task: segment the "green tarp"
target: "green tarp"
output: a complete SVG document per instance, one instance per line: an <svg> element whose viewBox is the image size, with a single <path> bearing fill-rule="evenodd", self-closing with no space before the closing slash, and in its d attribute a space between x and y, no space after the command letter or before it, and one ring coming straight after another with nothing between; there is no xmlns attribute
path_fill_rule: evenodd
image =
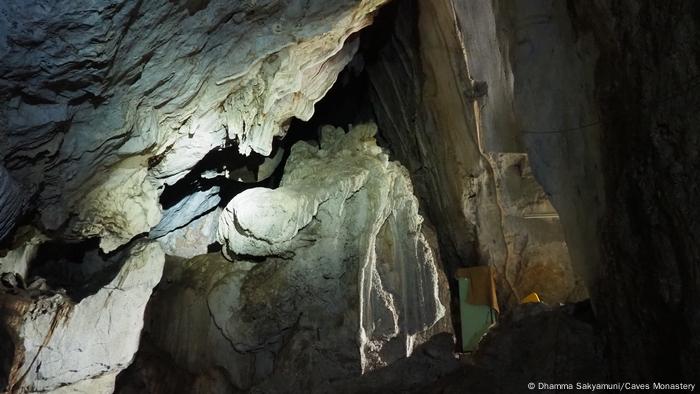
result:
<svg viewBox="0 0 700 394"><path fill-rule="evenodd" d="M459 293L461 326L462 348L463 352L470 352L475 350L481 338L496 321L498 306L495 294L495 288L490 268L486 266L459 269L456 274L459 286Z"/></svg>

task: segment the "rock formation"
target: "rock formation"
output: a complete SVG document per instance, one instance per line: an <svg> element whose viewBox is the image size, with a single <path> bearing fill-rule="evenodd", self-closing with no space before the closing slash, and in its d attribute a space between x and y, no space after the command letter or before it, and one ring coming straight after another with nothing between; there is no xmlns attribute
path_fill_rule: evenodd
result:
<svg viewBox="0 0 700 394"><path fill-rule="evenodd" d="M394 156L409 169L418 196L431 222L440 224L437 229L448 275L453 275L457 267L488 264L495 268L500 301L506 305L516 304L522 297L534 291L551 303L579 301L588 297L580 273L574 270L557 211L535 177L530 161L519 140L512 110L512 91L499 91L510 86L507 81L487 79L492 71L509 66L495 46L487 46L482 39L497 40L480 30L492 28L488 13L493 11L479 2L454 2L440 0L431 2L409 1L398 7L389 23L393 30L385 44L377 49L377 60L368 66L372 102L382 134L387 140ZM462 7L470 9L457 17L455 13ZM434 24L434 20L449 20L453 22ZM467 56L462 47L471 44ZM463 41L462 31L467 38L480 41Z"/></svg>
<svg viewBox="0 0 700 394"><path fill-rule="evenodd" d="M19 186L13 178L1 164L0 166L0 240L4 239L13 229L17 222L17 220L22 213L25 203L23 194Z"/></svg>
<svg viewBox="0 0 700 394"><path fill-rule="evenodd" d="M379 125L413 175L418 196L428 201L445 201L427 216L447 227L440 236L444 253L458 260L503 260L503 253L483 255L483 246L499 240L487 235L505 232L500 250L514 250L508 236L508 225L497 228L505 212L491 203L499 200L499 157L503 154L527 154L531 171L559 216L559 227L566 242L572 270L584 282L601 323L606 326L611 374L623 380L697 380L697 365L700 359L698 280L697 223L699 212L692 200L697 194L697 111L688 110L698 101L697 88L697 3L681 0L668 7L649 1L630 0L619 3L596 1L586 5L542 0L480 2L443 1L409 2L402 15L416 15L415 25L397 17L395 33L375 72L371 72ZM417 143L399 132L405 128L419 130ZM475 212L464 208L463 200L470 199ZM482 183L484 171L493 179ZM513 240L530 232L519 230ZM470 236L449 238L461 232ZM413 124L425 125L425 133ZM444 123L453 127L433 127Z"/></svg>
<svg viewBox="0 0 700 394"><path fill-rule="evenodd" d="M500 391L517 392L533 374L495 371L531 361L532 348L543 355L541 373L557 373L558 345L572 352L590 342L597 345L569 355L583 367L560 371L568 378L602 364L590 379L677 381L697 379L700 360L698 170L698 25L700 6L691 0L637 0L574 2L543 0L458 1L454 0L147 0L5 0L0 2L0 389L14 393L329 392L423 391L434 388L452 390L465 383L511 380ZM451 316L457 316L456 268L486 264L494 269L502 319L473 357L455 359ZM577 303L574 307L520 306L521 298L534 290L548 304ZM540 311L520 320L518 312Z"/></svg>
<svg viewBox="0 0 700 394"><path fill-rule="evenodd" d="M347 135L342 129L326 128L322 129L320 149L304 143L294 145L280 188L274 190L258 188L250 189L238 195L229 203L221 217L218 231L220 240L229 255L273 256L291 260L289 277L296 278L306 271L315 270L320 283L325 277L337 278L349 271L351 278L341 287L357 300L347 300L348 296L329 293L337 284L326 284L316 291L327 295L330 303L356 304L359 309L356 323L362 372L386 364L385 358L393 359L411 354L416 335L429 328L445 314L438 298L438 277L433 254L421 231L422 218L418 214L418 206L405 170L389 160L374 141L376 125L364 125L353 128ZM395 338L401 345L384 356L386 342ZM324 168L323 177L318 174L319 168Z"/></svg>
<svg viewBox="0 0 700 394"><path fill-rule="evenodd" d="M347 37L371 23L372 14L385 0L291 3L274 1L254 2L131 1L106 0L95 3L76 1L66 7L34 1L4 1L0 6L0 23L4 38L0 41L1 73L0 96L6 104L0 110L0 121L7 131L0 134L0 154L6 167L19 186L15 186L2 169L0 196L12 204L3 205L1 236L19 212L16 187L21 186L26 200L32 199L41 216L38 225L72 239L100 236L103 251L112 251L139 234L146 233L160 221L159 188L184 176L208 151L235 141L242 153L270 153L273 136L283 135L290 117L307 119L313 114L313 104L323 96L358 47Z"/></svg>
<svg viewBox="0 0 700 394"><path fill-rule="evenodd" d="M407 173L397 162L391 162L374 141L375 125L353 127L349 133L331 127L323 128L320 148L301 141L292 148L279 189L252 188L237 195L222 212L218 233L230 262L215 254L200 256L187 261L175 260L168 262L164 284L149 309L147 335L154 344L167 353L178 367L201 377L223 368L225 387L248 389L253 386L275 392L322 391L335 382L361 375L411 355L414 349L438 332L451 331L450 324L436 322L446 319L439 288L446 285L422 228L422 221Z"/></svg>
<svg viewBox="0 0 700 394"><path fill-rule="evenodd" d="M0 314L3 326L2 347L12 359L8 370L3 370L7 392L59 392L112 393L117 373L129 365L138 347L144 311L153 287L159 282L165 257L158 243L137 241L105 263L104 269L83 279L87 285L97 286L95 294L83 294L88 289L82 288L67 294L65 289L51 289L40 279L25 286L3 287L0 299ZM108 276L113 276L112 280L104 281Z"/></svg>

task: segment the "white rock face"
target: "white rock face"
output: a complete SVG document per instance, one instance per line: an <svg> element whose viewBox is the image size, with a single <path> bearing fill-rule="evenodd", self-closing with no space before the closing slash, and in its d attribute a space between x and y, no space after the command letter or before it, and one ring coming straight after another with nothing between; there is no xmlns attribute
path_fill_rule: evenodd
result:
<svg viewBox="0 0 700 394"><path fill-rule="evenodd" d="M187 258L191 258L198 255L206 254L209 245L217 241L217 232L219 217L222 211L219 207L196 219L185 226L168 233L157 239L161 244L165 253L169 255Z"/></svg>
<svg viewBox="0 0 700 394"><path fill-rule="evenodd" d="M197 256L189 260L168 258L162 284L151 302L144 337L154 350L165 351L172 364L165 367L187 372L193 382L207 382L201 392L224 393L240 390L271 393L294 392L345 392L365 373L391 364L412 354L414 348L440 333L451 332L451 324L445 324L446 283L436 268L435 254L429 245L406 170L383 153L374 140L376 125L355 126L349 134L329 126L322 131L321 149L303 142L293 145L279 189L254 188L235 196L220 217L218 236L230 261L218 253ZM144 384L155 392L168 392L167 388L151 381L163 375L163 364L149 364L146 356L131 374L141 374ZM194 392L198 383L183 389Z"/></svg>
<svg viewBox="0 0 700 394"><path fill-rule="evenodd" d="M50 230L65 229L68 238L96 236L103 237L102 250L112 250L159 223L158 190L165 183L172 184L183 176L208 152L235 140L241 152L270 154L272 137L284 134L290 117L310 118L314 103L325 94L357 49L357 42L346 42L350 35L371 23L373 12L387 0L297 1L168 1L79 0L64 4L49 4L42 0L10 0L0 3L0 76L0 96L3 102L0 108L0 154L7 168L29 195L38 194L36 206L41 212L41 225ZM2 231L8 222L3 211ZM3 199L7 188L1 185Z"/></svg>
<svg viewBox="0 0 700 394"><path fill-rule="evenodd" d="M327 127L322 130L321 149L303 142L293 146L280 188L273 190L260 188L250 189L238 195L229 203L220 219L218 234L227 256L244 255L266 256L278 262L275 276L283 288L270 289L271 284L262 285L253 303L265 302L280 309L264 308L269 318L279 322L272 327L292 327L298 319L325 328L329 322L319 321L312 311L329 309L343 315L343 321L320 346L348 346L348 342L354 342L358 370L365 372L410 355L415 344L416 335L428 329L443 317L445 310L438 297L438 276L432 252L421 230L422 221L406 170L397 163L391 162L374 141L376 125L363 125L354 128L346 135L342 129ZM227 336L251 349L265 343L263 317L256 316L255 330L231 312L233 308L221 306L214 314ZM292 301L305 286L312 296ZM219 300L226 299L224 290Z"/></svg>
<svg viewBox="0 0 700 394"><path fill-rule="evenodd" d="M212 210L220 203L219 191L219 187L213 187L204 191L197 191L186 197L176 204L163 212L163 216L159 224L151 230L149 235L153 238L159 238L177 229L179 229L187 225L193 217L199 217Z"/></svg>
<svg viewBox="0 0 700 394"><path fill-rule="evenodd" d="M17 273L26 279L30 261L35 257L39 247L48 238L33 227L22 227L17 230L13 240L13 244L10 250L0 252L0 273L9 272Z"/></svg>
<svg viewBox="0 0 700 394"><path fill-rule="evenodd" d="M78 204L82 207L77 217L71 221L70 228L75 238L80 239L96 236L101 236L100 246L103 251L109 252L128 242L135 235L148 232L151 228L159 223L161 216L161 208L158 202L158 194L151 180L147 178L147 172L145 168L139 166L138 162L129 161L128 163L117 165L105 175L105 181L98 185L82 198Z"/></svg>
<svg viewBox="0 0 700 394"><path fill-rule="evenodd" d="M113 279L95 293L84 298L76 303L62 293L46 294L32 298L21 292L1 294L2 321L6 329L14 339L14 359L10 371L8 389L33 392L49 392L61 388L62 392L111 392L116 374L129 365L138 346L145 307L153 288L160 281L164 260L163 252L157 243L149 241L137 241L133 246L117 255L114 261L121 266Z"/></svg>

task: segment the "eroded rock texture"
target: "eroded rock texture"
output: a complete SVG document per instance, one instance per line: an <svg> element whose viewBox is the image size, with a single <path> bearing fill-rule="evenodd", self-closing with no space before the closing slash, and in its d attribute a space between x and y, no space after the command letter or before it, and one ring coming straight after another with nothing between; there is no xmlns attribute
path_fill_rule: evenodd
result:
<svg viewBox="0 0 700 394"><path fill-rule="evenodd" d="M153 287L159 282L163 268L164 256L159 244L148 241L137 241L105 263L104 269L87 277L83 288L62 290L47 286L43 280L8 288L6 281L0 299L1 316L3 327L3 363L8 362L6 388L8 392L56 392L109 393L113 391L116 375L129 365L138 347L144 311ZM96 288L95 293L87 294L89 284Z"/></svg>
<svg viewBox="0 0 700 394"><path fill-rule="evenodd" d="M420 229L422 221L409 179L401 166L388 160L374 141L375 125L356 126L346 135L342 129L326 128L322 130L320 149L305 143L295 145L285 168L285 175L278 189L250 189L236 196L229 204L219 220L219 239L230 255L240 255L292 257L294 270L316 266L320 283L323 276L340 277L346 270L355 275L344 286L359 308L357 326L362 372L387 364L385 359L411 355L416 335L430 327L444 315L444 309L438 298L438 277L432 252ZM395 339L399 348L383 358L380 352L389 339Z"/></svg>
<svg viewBox="0 0 700 394"><path fill-rule="evenodd" d="M22 213L24 206L26 196L24 196L18 184L0 163L0 240L4 239L14 228L17 220Z"/></svg>
<svg viewBox="0 0 700 394"><path fill-rule="evenodd" d="M320 147L301 142L293 146L279 189L254 188L237 195L221 214L218 234L230 262L217 253L169 263L165 281L149 309L148 337L173 360L175 365L200 379L220 371L221 387L252 388L266 392L327 391L371 371L411 355L414 349L438 333L452 331L444 309L446 281L439 273L434 253L422 229L422 221L406 170L389 159L375 143L376 125L361 125L348 132L330 127L323 129Z"/></svg>
<svg viewBox="0 0 700 394"><path fill-rule="evenodd" d="M371 23L371 15L383 0L290 2L269 0L257 2L203 1L76 1L65 4L36 1L6 1L0 4L0 58L0 97L4 103L0 111L0 153L5 167L40 211L40 226L75 240L99 235L103 251L111 251L159 223L161 212L158 199L160 188L183 177L209 150L235 142L242 153L270 153L273 136L283 135L289 118L308 119L313 112L313 104L332 86L337 74L356 52L357 43L347 37ZM11 180L2 172L0 197L13 203L3 207L2 235L12 223L15 198Z"/></svg>

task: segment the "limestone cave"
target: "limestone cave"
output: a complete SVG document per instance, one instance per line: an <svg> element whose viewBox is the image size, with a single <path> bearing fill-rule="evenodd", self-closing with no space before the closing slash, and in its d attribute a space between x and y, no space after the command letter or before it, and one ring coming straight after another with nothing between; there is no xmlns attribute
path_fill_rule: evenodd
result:
<svg viewBox="0 0 700 394"><path fill-rule="evenodd" d="M0 9L0 386L3 393L108 394L449 393L694 392L700 376L700 1L685 0L1 0Z"/></svg>

